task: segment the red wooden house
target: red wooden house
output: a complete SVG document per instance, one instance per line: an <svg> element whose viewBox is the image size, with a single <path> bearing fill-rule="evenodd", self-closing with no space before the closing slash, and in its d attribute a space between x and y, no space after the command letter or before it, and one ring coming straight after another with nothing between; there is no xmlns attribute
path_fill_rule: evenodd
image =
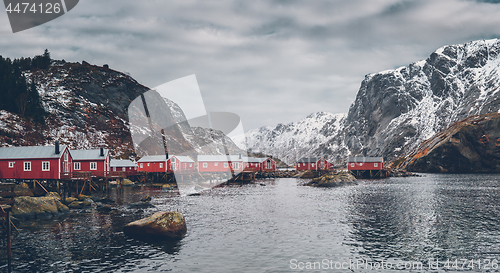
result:
<svg viewBox="0 0 500 273"><path fill-rule="evenodd" d="M145 156L138 160L138 171L151 172L165 172L167 171L166 167L167 163L166 165L167 160L166 155L153 155L149 156Z"/></svg>
<svg viewBox="0 0 500 273"><path fill-rule="evenodd" d="M243 157L240 155L198 155L198 170L200 173L209 172L231 172L231 170L238 173L243 171L244 165Z"/></svg>
<svg viewBox="0 0 500 273"><path fill-rule="evenodd" d="M354 170L382 170L384 166L384 162L383 157L349 157L348 160L348 169L349 171Z"/></svg>
<svg viewBox="0 0 500 273"><path fill-rule="evenodd" d="M329 162L325 159L321 157L313 157L309 158L301 158L301 159L297 161L296 169L299 170L327 170L333 168L333 164Z"/></svg>
<svg viewBox="0 0 500 273"><path fill-rule="evenodd" d="M186 156L180 156L172 155L174 156L170 156L167 162L168 166L168 168L167 172L173 171L178 172L191 172L195 170L195 162L190 157Z"/></svg>
<svg viewBox="0 0 500 273"><path fill-rule="evenodd" d="M153 155L151 156L145 156L138 161L138 170L148 172L163 172L186 171L195 171L195 163L192 159L187 156L180 156L172 155L168 157L168 160L166 155Z"/></svg>
<svg viewBox="0 0 500 273"><path fill-rule="evenodd" d="M249 171L256 172L261 171L261 164L263 159L262 158L246 157L244 159L243 165L244 163L244 171Z"/></svg>
<svg viewBox="0 0 500 273"><path fill-rule="evenodd" d="M108 175L110 171L110 155L109 150L101 147L100 149L84 150L71 150L70 152L73 158L73 170L75 173L82 172L89 172L92 176L97 177L104 177Z"/></svg>
<svg viewBox="0 0 500 273"><path fill-rule="evenodd" d="M253 171L258 172L256 171L272 172L276 170L276 163L272 158L268 157L264 158L244 157L243 158L244 170L247 171Z"/></svg>
<svg viewBox="0 0 500 273"><path fill-rule="evenodd" d="M137 173L138 169L138 164L130 160L115 159L111 159L110 162L110 167L112 172L123 172L129 174L127 175L132 175Z"/></svg>
<svg viewBox="0 0 500 273"><path fill-rule="evenodd" d="M72 163L72 157L67 147L56 142L56 146L37 146L15 147L0 148L0 179L34 179L43 180L60 179L70 175Z"/></svg>
<svg viewBox="0 0 500 273"><path fill-rule="evenodd" d="M260 158L261 162L260 163L260 170L264 172L272 172L276 171L276 163L272 158L268 157L269 158Z"/></svg>

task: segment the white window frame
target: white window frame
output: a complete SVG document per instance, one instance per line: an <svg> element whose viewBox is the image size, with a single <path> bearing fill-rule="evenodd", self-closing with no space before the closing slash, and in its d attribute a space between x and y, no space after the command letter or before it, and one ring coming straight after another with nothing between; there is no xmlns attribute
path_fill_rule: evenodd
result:
<svg viewBox="0 0 500 273"><path fill-rule="evenodd" d="M143 166L143 163L140 163L140 167L142 170Z"/></svg>
<svg viewBox="0 0 500 273"><path fill-rule="evenodd" d="M190 162L189 167L192 167L192 163L191 164Z"/></svg>
<svg viewBox="0 0 500 273"><path fill-rule="evenodd" d="M9 162L8 165L9 163L8 167L10 168L14 168L14 166L15 162Z"/></svg>
<svg viewBox="0 0 500 273"><path fill-rule="evenodd" d="M351 167L355 167L355 163L351 163Z"/></svg>
<svg viewBox="0 0 500 273"><path fill-rule="evenodd" d="M126 167L122 167L122 171L126 171Z"/></svg>
<svg viewBox="0 0 500 273"><path fill-rule="evenodd" d="M163 163L160 163L160 168L163 168Z"/></svg>
<svg viewBox="0 0 500 273"><path fill-rule="evenodd" d="M81 163L79 162L74 162L74 170L81 170Z"/></svg>
<svg viewBox="0 0 500 273"><path fill-rule="evenodd" d="M31 171L31 162L29 161L25 162L24 161L23 167L24 165L24 171Z"/></svg>
<svg viewBox="0 0 500 273"><path fill-rule="evenodd" d="M208 164L206 162L202 164L203 168L207 168L208 166Z"/></svg>
<svg viewBox="0 0 500 273"><path fill-rule="evenodd" d="M218 162L216 162L215 161L214 166L218 166Z"/></svg>
<svg viewBox="0 0 500 273"><path fill-rule="evenodd" d="M315 167L315 163L311 163L313 164L310 166Z"/></svg>
<svg viewBox="0 0 500 273"><path fill-rule="evenodd" d="M224 164L224 168L228 168L228 163L226 161Z"/></svg>
<svg viewBox="0 0 500 273"><path fill-rule="evenodd" d="M97 170L97 162L90 162L90 170Z"/></svg>
<svg viewBox="0 0 500 273"><path fill-rule="evenodd" d="M235 169L239 169L239 162L232 162L232 168Z"/></svg>
<svg viewBox="0 0 500 273"><path fill-rule="evenodd" d="M42 161L42 171L50 171L50 161Z"/></svg>
<svg viewBox="0 0 500 273"><path fill-rule="evenodd" d="M374 167L378 167L378 163L374 163Z"/></svg>
<svg viewBox="0 0 500 273"><path fill-rule="evenodd" d="M266 163L267 166L266 167L267 169L271 169L272 167L271 161L269 159Z"/></svg>

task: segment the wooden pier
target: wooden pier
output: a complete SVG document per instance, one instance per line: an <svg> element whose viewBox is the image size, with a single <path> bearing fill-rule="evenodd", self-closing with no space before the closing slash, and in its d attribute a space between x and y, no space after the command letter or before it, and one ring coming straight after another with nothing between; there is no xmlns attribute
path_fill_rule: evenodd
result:
<svg viewBox="0 0 500 273"><path fill-rule="evenodd" d="M11 272L11 262L12 258L11 249L11 221L10 216L14 202L15 193L14 190L15 184L11 183L0 183L0 226L1 238L2 242L4 242L2 247L5 247L7 254L8 271Z"/></svg>

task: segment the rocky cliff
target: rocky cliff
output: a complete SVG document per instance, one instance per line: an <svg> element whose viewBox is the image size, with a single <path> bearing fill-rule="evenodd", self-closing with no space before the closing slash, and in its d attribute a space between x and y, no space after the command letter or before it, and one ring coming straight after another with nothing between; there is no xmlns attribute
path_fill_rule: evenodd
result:
<svg viewBox="0 0 500 273"><path fill-rule="evenodd" d="M473 116L453 124L448 128L422 143L415 152L400 162L400 167L405 168L411 171L422 172L439 172L462 173L487 172L500 172L500 113L489 113L489 114Z"/></svg>
<svg viewBox="0 0 500 273"><path fill-rule="evenodd" d="M57 140L73 149L87 149L101 147L110 148L113 157L132 158L136 156L130 132L127 109L131 102L142 94L150 90L126 74L104 67L89 64L85 62L79 63L69 63L62 61L53 61L47 69L38 69L34 71L23 71L29 82L34 82L41 99L43 107L49 114L45 119L46 125L33 124L28 120L8 111L0 110L0 145L6 146L46 145L52 144ZM170 144L182 146L192 145L193 155L197 153L218 154L222 151L222 138L231 152L242 153L231 140L219 131L203 128L192 128L187 124L176 124L174 129L182 133ZM185 120L182 110L174 103L165 98L166 103L175 119ZM209 145L199 145L203 143Z"/></svg>
<svg viewBox="0 0 500 273"><path fill-rule="evenodd" d="M422 142L440 132L452 124L473 115L480 115L492 112L498 112L500 108L500 97L497 93L500 89L500 39L476 41L465 44L444 46L435 51L426 59L395 69L367 75L361 84L355 100L351 105L347 116L321 113L315 114L298 123L305 125L295 132L289 125L279 125L275 128L265 127L249 132L247 142L250 148L272 155L285 158L288 153L287 164L301 157L324 155L331 160L345 160L349 155L376 156L383 156L386 161L392 161L413 153ZM328 123L336 126L326 126ZM313 133L319 137L312 137Z"/></svg>

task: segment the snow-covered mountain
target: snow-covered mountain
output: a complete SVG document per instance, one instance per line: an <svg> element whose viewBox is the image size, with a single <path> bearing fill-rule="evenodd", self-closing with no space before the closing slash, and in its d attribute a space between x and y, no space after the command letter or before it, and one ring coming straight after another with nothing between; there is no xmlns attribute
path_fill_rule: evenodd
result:
<svg viewBox="0 0 500 273"><path fill-rule="evenodd" d="M323 112L319 112L310 115L300 121L287 124L279 124L274 128L269 126L258 129L252 130L246 133L246 141L250 152L269 154L277 157L288 164L292 164L305 155L314 155L331 154L331 151L317 149L323 144L331 141L333 144L341 131L347 114L334 114ZM336 149L343 149L341 142Z"/></svg>
<svg viewBox="0 0 500 273"><path fill-rule="evenodd" d="M426 59L400 68L367 75L362 83L355 100L350 107L347 117L333 131L314 137L315 132L320 132L327 122L328 116L319 118L317 122L313 119L316 114L306 118L305 127L300 129L307 133L300 134L308 137L300 138L292 135L280 125L273 129L264 127L253 131L247 136L247 143L250 148L278 156L285 156L289 164L297 158L323 154L331 159L345 159L349 155L382 156L389 161L410 154L420 144L453 123L473 115L500 111L500 97L497 93L500 89L500 39L471 41L466 44L444 46L435 51ZM284 146L288 137L294 139L293 145ZM283 151L294 146L287 157ZM338 117L332 118L330 123L337 123Z"/></svg>
<svg viewBox="0 0 500 273"><path fill-rule="evenodd" d="M33 124L17 115L0 109L0 145L5 146L44 145L52 144L57 140L73 149L85 149L101 147L110 148L114 157L134 158L136 155L131 136L127 110L130 103L150 89L142 85L126 74L110 69L106 66L102 67L83 63L69 63L62 61L53 61L49 68L33 71L24 71L27 81L34 82L41 99L42 105L49 114L45 119L45 125ZM174 146L192 146L193 157L196 153L209 154L222 154L224 150L223 143L227 146L228 151L234 153L244 153L229 138L219 131L198 127L192 128L186 122L174 125L182 134L170 142ZM166 99L166 103L175 121L185 121L184 113L178 105ZM147 132L148 128L138 128Z"/></svg>

